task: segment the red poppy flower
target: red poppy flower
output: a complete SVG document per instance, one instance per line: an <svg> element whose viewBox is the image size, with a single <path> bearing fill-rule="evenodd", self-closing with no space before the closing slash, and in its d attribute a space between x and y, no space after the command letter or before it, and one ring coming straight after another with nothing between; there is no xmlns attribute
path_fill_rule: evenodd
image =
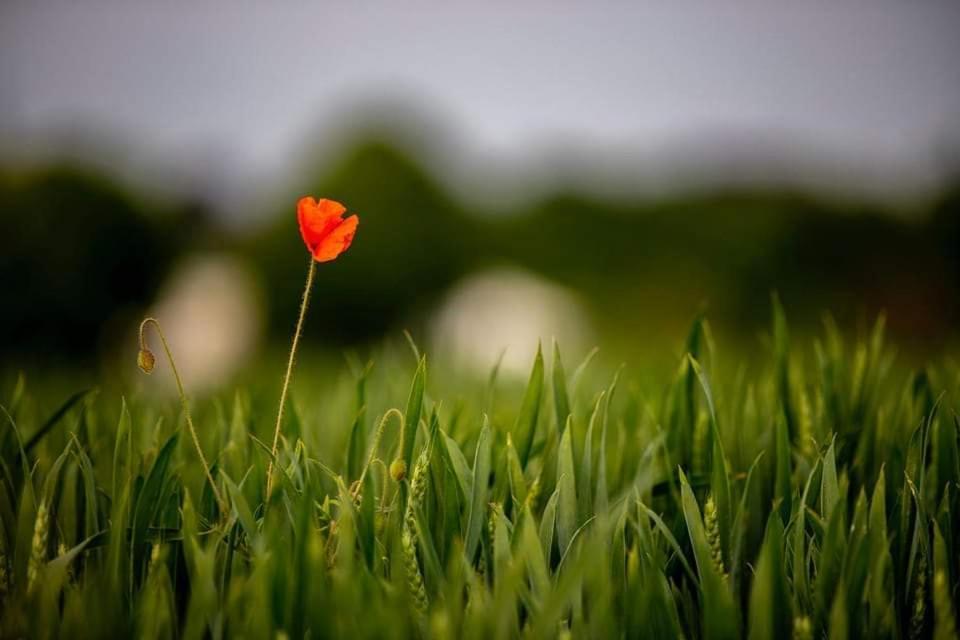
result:
<svg viewBox="0 0 960 640"><path fill-rule="evenodd" d="M349 247L352 242L359 220L355 214L343 219L346 209L341 203L327 199L316 200L312 197L304 197L298 201L297 214L300 231L306 246L317 262L325 262L334 260Z"/></svg>

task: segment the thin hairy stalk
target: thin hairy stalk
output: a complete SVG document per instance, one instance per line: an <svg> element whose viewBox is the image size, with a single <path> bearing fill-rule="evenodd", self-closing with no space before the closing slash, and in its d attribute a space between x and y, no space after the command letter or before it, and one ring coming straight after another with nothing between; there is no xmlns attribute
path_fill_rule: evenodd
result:
<svg viewBox="0 0 960 640"><path fill-rule="evenodd" d="M361 487L369 468L376 457L376 453L378 449L388 421L391 416L396 416L400 423L402 428L404 418L402 413L396 408L391 408L384 414L379 423L367 460L358 481Z"/></svg>
<svg viewBox="0 0 960 640"><path fill-rule="evenodd" d="M271 449L271 458L268 464L267 477L266 497L268 501L272 493L273 483L273 472L274 462L277 456L279 439L289 385L294 365L295 357L302 331L310 296L315 270L315 263L313 257L311 256L298 319L296 326L282 387L276 424Z"/></svg>
<svg viewBox="0 0 960 640"><path fill-rule="evenodd" d="M149 316L142 321L139 332L140 350L138 362L142 370L146 373L151 373L155 360L154 356L146 344L145 337L145 331L148 324L153 325L160 339L173 374L181 403L192 440L205 472L208 481L222 514L228 514L228 506L217 486L211 471L211 468L202 450L195 426L193 422L186 394L172 353L158 320Z"/></svg>

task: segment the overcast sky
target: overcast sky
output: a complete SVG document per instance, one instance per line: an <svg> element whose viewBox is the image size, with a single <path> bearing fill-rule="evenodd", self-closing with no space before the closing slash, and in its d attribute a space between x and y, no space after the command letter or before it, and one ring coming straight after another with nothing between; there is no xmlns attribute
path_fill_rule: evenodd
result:
<svg viewBox="0 0 960 640"><path fill-rule="evenodd" d="M722 164L726 141L780 144L787 140L850 169L843 178L873 188L882 185L924 189L939 181L945 158L960 144L960 2L818 2L804 4L683 2L643 9L640 3L501 3L331 2L292 7L285 3L179 2L6 2L0 6L0 128L3 153L23 153L30 140L63 130L111 136L157 161L205 166L218 188L231 189L257 180L276 181L322 137L335 137L334 127L350 125L351 108L386 95L424 106L425 119L437 118L440 132L452 134L465 166L527 167L534 175L558 147L578 149L582 156L658 176L658 160L705 150L707 163Z"/></svg>

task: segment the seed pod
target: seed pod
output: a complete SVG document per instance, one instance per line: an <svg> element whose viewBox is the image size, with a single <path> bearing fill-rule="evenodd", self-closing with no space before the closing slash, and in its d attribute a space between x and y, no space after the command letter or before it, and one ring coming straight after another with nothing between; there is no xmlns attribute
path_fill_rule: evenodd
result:
<svg viewBox="0 0 960 640"><path fill-rule="evenodd" d="M155 366L155 356L149 349L143 348L138 352L137 362L139 367L145 374L151 374Z"/></svg>
<svg viewBox="0 0 960 640"><path fill-rule="evenodd" d="M393 461L390 466L389 469L390 474L394 481L401 482L406 476L407 470L407 466L404 460L398 458Z"/></svg>

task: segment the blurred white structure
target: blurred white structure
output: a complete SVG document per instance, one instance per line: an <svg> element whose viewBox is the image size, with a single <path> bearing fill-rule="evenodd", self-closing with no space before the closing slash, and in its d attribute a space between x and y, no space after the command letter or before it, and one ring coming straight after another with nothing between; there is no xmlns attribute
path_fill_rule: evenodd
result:
<svg viewBox="0 0 960 640"><path fill-rule="evenodd" d="M250 272L236 259L220 254L201 254L189 258L176 267L161 291L156 304L150 313L159 320L169 343L188 394L212 389L228 380L254 352L260 339L263 323L258 285ZM147 340L157 359L158 386L172 390L174 383L158 337L150 330Z"/></svg>
<svg viewBox="0 0 960 640"><path fill-rule="evenodd" d="M547 350L553 337L557 338L566 353L583 349L590 339L591 330L585 313L574 294L563 288L526 272L513 269L500 268L481 272L462 281L448 295L438 310L433 323L431 339L434 352L478 373L488 372L502 352L501 372L508 374L525 375L531 367L539 340Z"/></svg>

